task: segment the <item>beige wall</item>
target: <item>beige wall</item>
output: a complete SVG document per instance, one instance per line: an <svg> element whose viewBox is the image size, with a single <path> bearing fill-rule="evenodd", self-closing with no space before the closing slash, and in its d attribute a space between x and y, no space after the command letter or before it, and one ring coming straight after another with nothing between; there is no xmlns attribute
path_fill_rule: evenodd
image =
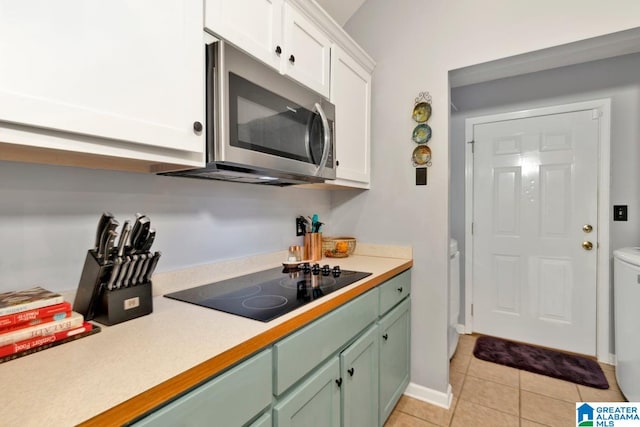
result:
<svg viewBox="0 0 640 427"><path fill-rule="evenodd" d="M591 0L532 1L516 0L394 0L368 0L344 28L371 54L377 63L373 81L372 132L372 189L366 193L337 193L332 196L333 221L365 241L414 245L414 260L412 320L412 375L413 391L428 399L439 400L447 390L448 373L446 332L449 218L449 88L448 71L640 26L640 2L633 0L604 2ZM434 131L430 143L433 153L433 166L429 168L428 187L414 186L414 172L409 160L413 147L410 137L414 125L410 116L414 99L420 91L429 91L433 98L433 116L428 122Z"/></svg>

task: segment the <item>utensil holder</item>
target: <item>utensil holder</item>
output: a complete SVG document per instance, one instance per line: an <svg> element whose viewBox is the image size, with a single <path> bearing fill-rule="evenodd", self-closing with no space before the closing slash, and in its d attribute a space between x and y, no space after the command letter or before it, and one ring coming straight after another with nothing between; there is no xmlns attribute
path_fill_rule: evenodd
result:
<svg viewBox="0 0 640 427"><path fill-rule="evenodd" d="M151 281L128 287L110 290L106 289L106 284L111 274L113 267L113 261L101 264L97 258L95 250L88 250L72 310L83 315L85 320L94 320L105 325L109 326L152 313L152 302Z"/></svg>
<svg viewBox="0 0 640 427"><path fill-rule="evenodd" d="M305 260L313 261L317 261L322 259L322 233L318 232L316 233L306 233L304 237L304 242Z"/></svg>

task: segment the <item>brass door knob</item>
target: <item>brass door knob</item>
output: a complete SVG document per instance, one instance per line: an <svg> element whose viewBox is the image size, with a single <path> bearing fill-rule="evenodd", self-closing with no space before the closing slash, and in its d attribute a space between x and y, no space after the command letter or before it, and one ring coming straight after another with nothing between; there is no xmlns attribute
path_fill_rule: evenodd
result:
<svg viewBox="0 0 640 427"><path fill-rule="evenodd" d="M593 229L593 227L589 224L585 224L584 226L583 224L582 230L586 233L590 233Z"/></svg>
<svg viewBox="0 0 640 427"><path fill-rule="evenodd" d="M588 241L583 241L582 244L583 249L588 250L592 250L593 246L592 242Z"/></svg>

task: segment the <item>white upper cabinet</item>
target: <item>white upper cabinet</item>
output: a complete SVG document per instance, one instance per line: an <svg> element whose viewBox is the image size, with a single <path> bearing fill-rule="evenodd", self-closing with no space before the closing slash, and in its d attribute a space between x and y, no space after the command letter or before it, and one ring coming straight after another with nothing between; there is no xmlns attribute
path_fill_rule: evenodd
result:
<svg viewBox="0 0 640 427"><path fill-rule="evenodd" d="M369 188L370 178L370 136L371 74L338 46L334 46L332 51L331 94L331 101L336 107L335 133L336 143L336 159L339 163L336 170L337 178L334 184L365 188Z"/></svg>
<svg viewBox="0 0 640 427"><path fill-rule="evenodd" d="M330 82L331 40L314 24L289 4L285 4L284 25L284 49L282 63L282 71L290 76L326 97L330 96Z"/></svg>
<svg viewBox="0 0 640 427"><path fill-rule="evenodd" d="M2 142L110 156L188 164L200 164L204 158L204 132L198 130L205 120L203 6L202 0L167 0L160 2L152 0L113 0L105 2L74 0L55 2L44 0L28 0L22 1L0 0L0 127L5 126Z"/></svg>
<svg viewBox="0 0 640 427"><path fill-rule="evenodd" d="M306 86L328 98L330 94L330 57L331 41L323 31L300 12L282 0L205 0L205 26L207 30L229 42L283 74L287 75Z"/></svg>
<svg viewBox="0 0 640 427"><path fill-rule="evenodd" d="M205 27L220 37L232 43L263 62L278 70L280 69L282 53L282 30L283 0L206 0L205 7Z"/></svg>

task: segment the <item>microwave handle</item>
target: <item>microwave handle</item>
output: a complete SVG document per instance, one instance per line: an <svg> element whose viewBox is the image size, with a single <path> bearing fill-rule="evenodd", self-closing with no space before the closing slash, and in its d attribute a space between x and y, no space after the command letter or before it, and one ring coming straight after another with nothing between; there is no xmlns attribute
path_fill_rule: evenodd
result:
<svg viewBox="0 0 640 427"><path fill-rule="evenodd" d="M315 103L315 107L319 114L321 118L322 123L324 130L324 144L323 151L320 163L315 173L317 177L325 167L328 159L329 150L331 142L330 133L330 129L328 120L324 111L319 103Z"/></svg>

